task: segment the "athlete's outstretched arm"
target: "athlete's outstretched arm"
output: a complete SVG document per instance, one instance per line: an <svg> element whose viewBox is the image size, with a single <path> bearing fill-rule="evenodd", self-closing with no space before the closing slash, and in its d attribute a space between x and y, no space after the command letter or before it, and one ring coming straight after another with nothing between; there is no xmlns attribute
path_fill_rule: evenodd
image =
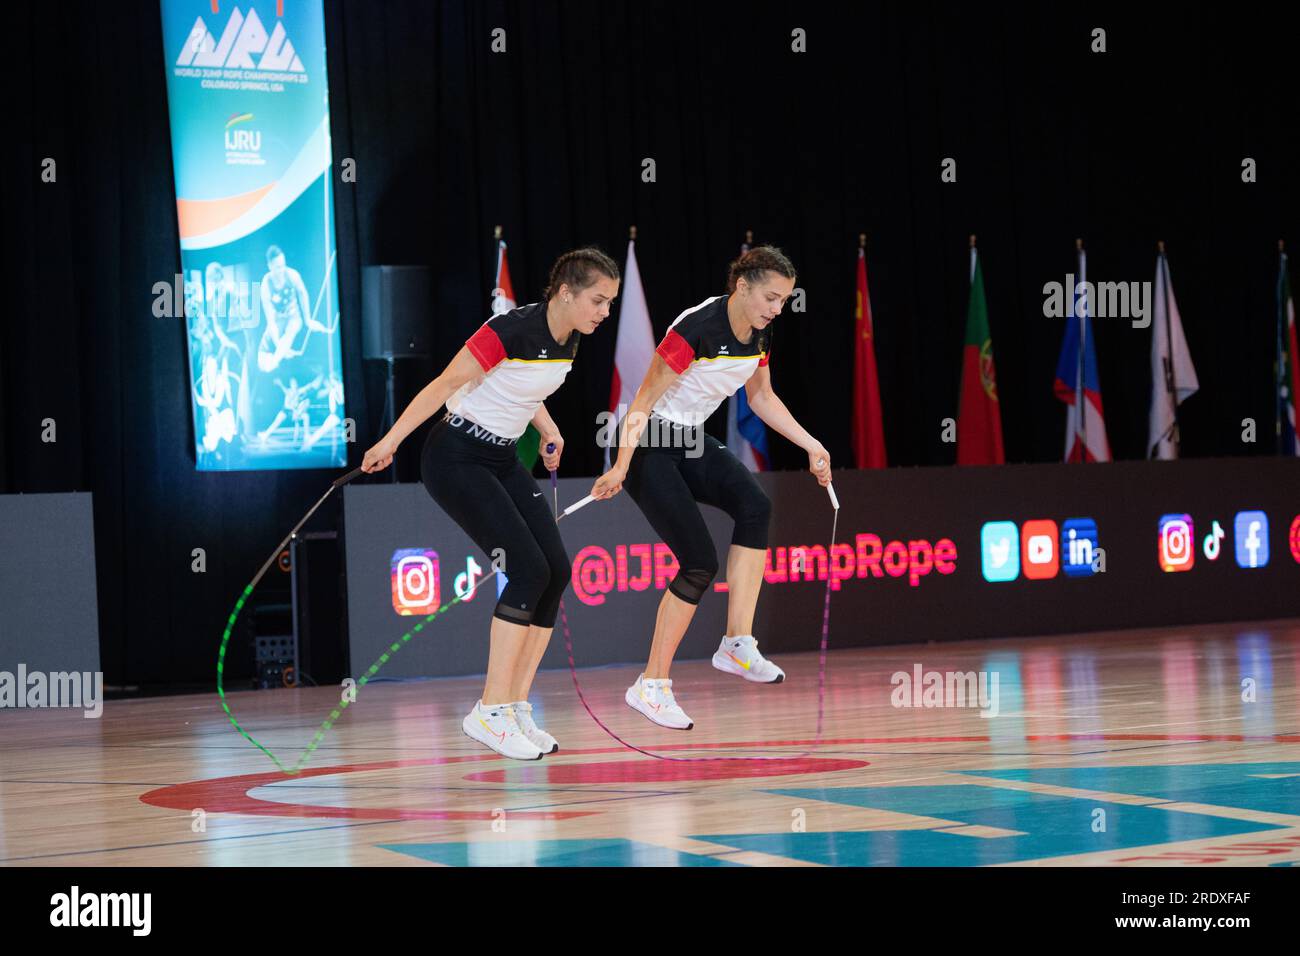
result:
<svg viewBox="0 0 1300 956"><path fill-rule="evenodd" d="M648 423L649 415L655 404L678 376L678 375L656 351L647 373L632 402L623 422L616 459L610 470L599 478L593 486L592 497L599 499L611 497L620 490L641 434Z"/></svg>
<svg viewBox="0 0 1300 956"><path fill-rule="evenodd" d="M361 467L364 472L373 472L389 466L400 443L416 428L436 412L463 385L484 372L479 362L466 346L462 348L441 374L425 386L409 404L385 436L365 453Z"/></svg>
<svg viewBox="0 0 1300 956"><path fill-rule="evenodd" d="M830 456L828 451L800 425L772 388L770 370L768 366L759 366L746 384L746 396L750 407L765 423L787 439L805 450L809 457L809 470L824 487L831 481ZM816 465L820 460L823 466Z"/></svg>

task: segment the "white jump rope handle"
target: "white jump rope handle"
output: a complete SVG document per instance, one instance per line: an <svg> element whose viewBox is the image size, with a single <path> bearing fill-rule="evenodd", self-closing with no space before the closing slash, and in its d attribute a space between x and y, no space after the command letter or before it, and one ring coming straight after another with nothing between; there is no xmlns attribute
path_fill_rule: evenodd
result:
<svg viewBox="0 0 1300 956"><path fill-rule="evenodd" d="M577 502L565 508L562 514L565 516L569 515L595 500L597 500L590 494Z"/></svg>
<svg viewBox="0 0 1300 956"><path fill-rule="evenodd" d="M833 484L828 483L826 487L828 494L834 510L838 511L840 507L838 500L833 488ZM819 469L825 465L825 459L818 459L816 464Z"/></svg>

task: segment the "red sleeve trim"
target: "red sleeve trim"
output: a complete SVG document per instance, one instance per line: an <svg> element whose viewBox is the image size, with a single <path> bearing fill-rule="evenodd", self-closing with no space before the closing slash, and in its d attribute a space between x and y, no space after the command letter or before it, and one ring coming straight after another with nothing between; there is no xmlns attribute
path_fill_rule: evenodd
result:
<svg viewBox="0 0 1300 956"><path fill-rule="evenodd" d="M485 371L489 371L506 358L506 352L498 334L485 322L466 342L466 346Z"/></svg>
<svg viewBox="0 0 1300 956"><path fill-rule="evenodd" d="M769 363L769 353L765 352L761 354L760 359L758 365L760 367L767 367Z"/></svg>
<svg viewBox="0 0 1300 956"><path fill-rule="evenodd" d="M690 366L695 357L694 348L675 330L670 328L663 340L656 350L674 372L681 375Z"/></svg>

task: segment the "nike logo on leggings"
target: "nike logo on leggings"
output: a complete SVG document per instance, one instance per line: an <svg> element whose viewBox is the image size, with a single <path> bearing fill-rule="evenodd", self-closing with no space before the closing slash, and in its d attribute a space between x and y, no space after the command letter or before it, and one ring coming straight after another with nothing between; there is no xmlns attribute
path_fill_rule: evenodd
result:
<svg viewBox="0 0 1300 956"><path fill-rule="evenodd" d="M533 494L534 497L538 497L542 496L542 493L538 492Z"/></svg>

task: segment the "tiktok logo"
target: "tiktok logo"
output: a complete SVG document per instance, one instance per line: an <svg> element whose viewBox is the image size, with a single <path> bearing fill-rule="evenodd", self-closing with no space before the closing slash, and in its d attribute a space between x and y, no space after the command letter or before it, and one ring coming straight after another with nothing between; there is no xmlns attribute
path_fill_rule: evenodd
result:
<svg viewBox="0 0 1300 956"><path fill-rule="evenodd" d="M467 570L457 575L454 581L454 589L457 597L464 601L472 600L475 594L478 579L483 575L483 569L477 564L472 555L467 558Z"/></svg>
<svg viewBox="0 0 1300 956"><path fill-rule="evenodd" d="M1221 542L1226 533L1218 521L1213 520L1211 532L1203 539L1203 553L1207 560L1214 561L1221 555Z"/></svg>

